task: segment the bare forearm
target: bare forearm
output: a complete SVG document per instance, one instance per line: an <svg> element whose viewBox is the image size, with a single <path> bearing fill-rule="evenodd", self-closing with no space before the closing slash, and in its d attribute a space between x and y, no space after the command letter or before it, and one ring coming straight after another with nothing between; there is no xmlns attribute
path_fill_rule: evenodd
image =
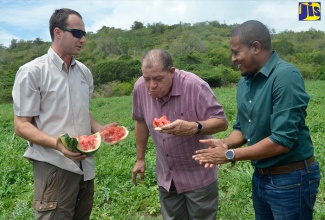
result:
<svg viewBox="0 0 325 220"><path fill-rule="evenodd" d="M92 115L90 115L91 121L91 130L93 133L100 132L103 130L103 126L98 122L97 121Z"/></svg>
<svg viewBox="0 0 325 220"><path fill-rule="evenodd" d="M246 141L244 137L241 132L237 130L233 130L229 135L227 138L222 139L223 142L227 145L229 149L232 148L236 148L240 147L246 143Z"/></svg>
<svg viewBox="0 0 325 220"><path fill-rule="evenodd" d="M137 158L138 162L140 160L144 161L145 159L145 154L148 140L149 136L149 132L146 124L145 121L137 121L135 127L136 144L137 152Z"/></svg>
<svg viewBox="0 0 325 220"><path fill-rule="evenodd" d="M53 137L43 132L36 127L32 124L32 117L23 117L15 116L14 119L14 125L15 131L17 135L32 143L39 145L43 147L51 148L59 151L65 156L71 159L76 160L84 160L87 156L80 153L72 152L70 151L66 148L64 146L58 137Z"/></svg>
<svg viewBox="0 0 325 220"><path fill-rule="evenodd" d="M289 148L279 145L274 142L268 138L266 138L253 145L247 147L239 148L234 149L235 155L234 161L249 160L258 160L272 157L278 155L286 153L289 151ZM212 164L220 164L227 163L228 161L225 156L227 149L223 146L223 142L217 139L207 139L205 140L200 140L200 142L208 145L213 147L205 149L197 150L193 156L193 158L208 167Z"/></svg>
<svg viewBox="0 0 325 220"><path fill-rule="evenodd" d="M289 151L289 148L285 147L281 145L277 144L268 138L266 138L255 144L248 147L241 148L235 149L235 160L258 160L272 157L278 155L286 153Z"/></svg>
<svg viewBox="0 0 325 220"><path fill-rule="evenodd" d="M244 137L240 131L238 130L233 130L227 138L221 140L228 146L228 149L233 148L237 148L239 149L235 149L235 153L236 155L235 160L255 160L268 158L281 154L288 152L289 150L288 148L281 145L277 144L268 138L265 138L257 143L253 145L247 147L241 148L238 147L240 147L246 143L246 141Z"/></svg>
<svg viewBox="0 0 325 220"><path fill-rule="evenodd" d="M209 135L224 131L226 131L228 127L228 120L225 118L211 118L205 121L201 121L201 123L203 127L202 134L207 135Z"/></svg>
<svg viewBox="0 0 325 220"><path fill-rule="evenodd" d="M19 117L15 116L14 122L15 132L17 135L30 142L41 146L50 148L55 149L57 149L56 143L57 139L41 131L32 124L31 121L23 120Z"/></svg>

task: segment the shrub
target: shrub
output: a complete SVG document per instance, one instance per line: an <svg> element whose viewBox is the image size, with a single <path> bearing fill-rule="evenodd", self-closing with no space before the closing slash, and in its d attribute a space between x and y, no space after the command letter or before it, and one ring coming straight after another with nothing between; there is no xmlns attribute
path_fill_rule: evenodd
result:
<svg viewBox="0 0 325 220"><path fill-rule="evenodd" d="M133 87L133 81L129 82L125 82L113 81L114 82L110 82L103 84L102 84L96 87L94 93L94 98L106 97L123 96L128 96L132 93Z"/></svg>
<svg viewBox="0 0 325 220"><path fill-rule="evenodd" d="M215 70L217 77L220 77L222 86L226 86L232 84L236 84L240 80L241 76L239 72L232 69L232 68L222 65L220 65L216 67Z"/></svg>

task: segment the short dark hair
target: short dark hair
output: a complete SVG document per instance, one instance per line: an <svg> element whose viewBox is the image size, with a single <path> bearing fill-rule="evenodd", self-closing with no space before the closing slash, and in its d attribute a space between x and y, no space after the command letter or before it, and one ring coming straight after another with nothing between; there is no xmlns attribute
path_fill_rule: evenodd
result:
<svg viewBox="0 0 325 220"><path fill-rule="evenodd" d="M52 41L54 40L54 28L57 27L62 28L66 28L68 24L67 22L68 18L69 15L73 14L79 16L82 20L82 16L76 11L68 8L62 8L60 9L56 9L52 15L49 22L49 28Z"/></svg>
<svg viewBox="0 0 325 220"><path fill-rule="evenodd" d="M264 24L259 21L255 20L250 20L243 23L232 30L230 37L238 36L239 38L239 42L244 45L249 46L251 46L254 41L258 41L261 45L263 49L267 50L271 50L271 38L270 33L268 29Z"/></svg>
<svg viewBox="0 0 325 220"><path fill-rule="evenodd" d="M173 67L173 61L171 55L165 50L156 49L152 49L152 50L147 51L143 57L142 62L142 64L144 60L146 60L146 64L145 68L151 68L155 65L157 61L161 63L162 65L162 71L169 71L170 68ZM153 55L157 55L160 60L154 60L150 57L152 56L155 58L157 58Z"/></svg>

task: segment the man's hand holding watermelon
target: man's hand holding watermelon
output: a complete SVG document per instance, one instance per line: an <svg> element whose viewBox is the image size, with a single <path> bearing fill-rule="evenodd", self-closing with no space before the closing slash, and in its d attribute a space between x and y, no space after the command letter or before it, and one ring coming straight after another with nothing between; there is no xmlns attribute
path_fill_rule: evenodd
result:
<svg viewBox="0 0 325 220"><path fill-rule="evenodd" d="M57 139L56 147L58 151L60 151L64 156L69 158L73 160L82 160L86 159L86 155L84 155L79 152L73 152L67 149L64 145L61 140L61 134Z"/></svg>
<svg viewBox="0 0 325 220"><path fill-rule="evenodd" d="M156 128L154 129L160 132L177 136L187 136L197 134L198 130L197 122L192 122L184 120L178 119L172 122L171 123L165 115L160 118L155 118L153 122L153 126ZM205 122L205 126L209 127L212 125L210 124L218 123L218 121L212 118L213 119L208 120Z"/></svg>
<svg viewBox="0 0 325 220"><path fill-rule="evenodd" d="M97 132L93 134L89 135L84 135L75 137L71 137L68 133L59 135L56 145L56 149L61 152L65 156L74 160L85 160L86 156L90 156L96 153L100 146L102 141L103 142L110 145L116 144L124 139L128 134L127 128L117 125L119 124L115 122L103 126L99 124L96 128Z"/></svg>
<svg viewBox="0 0 325 220"><path fill-rule="evenodd" d="M178 136L186 136L194 134L197 132L196 125L197 125L194 121L194 124L190 122L178 119L173 122L170 122L167 117L168 116L163 115L162 117L158 118L154 118L153 123L154 128L155 126L155 130L160 131L158 132L170 134Z"/></svg>

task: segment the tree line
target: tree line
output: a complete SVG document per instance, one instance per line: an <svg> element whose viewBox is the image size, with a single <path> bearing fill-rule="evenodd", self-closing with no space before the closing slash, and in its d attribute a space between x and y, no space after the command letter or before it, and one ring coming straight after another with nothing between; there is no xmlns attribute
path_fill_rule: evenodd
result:
<svg viewBox="0 0 325 220"><path fill-rule="evenodd" d="M231 62L231 53L229 49L229 32L238 24L228 25L215 21L208 21L191 24L181 22L174 25L166 25L161 23L145 24L135 20L129 31L111 27L103 26L97 33L87 32L85 45L77 59L87 65L93 73L95 85L95 97L102 97L130 95L135 81L141 74L141 60L145 51L155 48L168 50L173 57L175 68L190 71L198 75L209 83L211 87L229 86L237 83L240 77L238 70ZM307 31L295 32L288 30L278 33L274 29L270 29L273 49L277 51L282 58L298 67L305 79L325 80L325 33L311 28ZM52 43L43 41L39 37L34 40L22 40L12 39L9 47L5 47L0 43L0 103L12 101L11 92L16 72L21 65L46 53Z"/></svg>

